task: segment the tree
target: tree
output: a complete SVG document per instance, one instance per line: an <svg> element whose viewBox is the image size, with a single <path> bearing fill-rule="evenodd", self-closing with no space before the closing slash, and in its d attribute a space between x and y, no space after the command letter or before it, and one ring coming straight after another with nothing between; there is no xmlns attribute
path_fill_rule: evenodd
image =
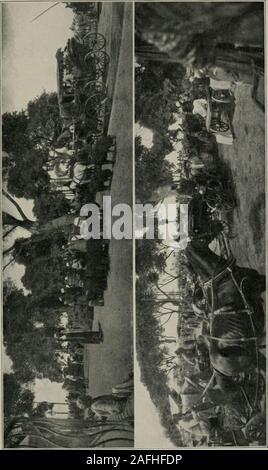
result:
<svg viewBox="0 0 268 470"><path fill-rule="evenodd" d="M6 280L3 284L3 293L4 311L3 322L4 344L6 344L6 340L7 338L16 336L18 338L25 332L31 330L33 326L31 318L27 311L27 305L28 303L27 298L24 294L23 290L16 287L14 283L6 283Z"/></svg>
<svg viewBox="0 0 268 470"><path fill-rule="evenodd" d="M22 220L15 217L8 213L4 212L3 213L2 219L4 226L10 226L15 227L13 228L19 227L23 228L27 230L31 230L34 226L35 222L28 219L24 219Z"/></svg>
<svg viewBox="0 0 268 470"><path fill-rule="evenodd" d="M28 103L27 110L29 119L28 126L28 132L33 142L45 149L49 150L54 147L55 141L59 135L61 130L61 121L59 111L58 100L57 93L47 93L45 90L41 95Z"/></svg>
<svg viewBox="0 0 268 470"><path fill-rule="evenodd" d="M26 363L29 368L33 371L35 377L40 378L46 378L52 381L61 382L63 378L62 373L61 365L55 361L55 351L58 347L58 343L51 333L51 330L48 334L40 329L35 328L31 331L26 333L21 337L21 341L15 346L16 350L14 350L14 341L12 344L12 350L10 355L13 361L14 367L18 374L23 370L23 363Z"/></svg>
<svg viewBox="0 0 268 470"><path fill-rule="evenodd" d="M33 297L38 297L44 295L50 296L51 295L56 294L60 295L60 290L64 285L64 264L62 258L46 257L42 258L38 257L36 259L26 265L26 270L24 276L22 277L22 281L25 287L32 292Z"/></svg>
<svg viewBox="0 0 268 470"><path fill-rule="evenodd" d="M68 201L61 192L57 191L50 190L49 192L45 191L40 194L38 198L36 198L34 203L33 212L39 223L43 223L48 220L54 219L63 215L69 212L70 206Z"/></svg>
<svg viewBox="0 0 268 470"><path fill-rule="evenodd" d="M8 191L16 197L34 198L38 198L41 193L48 190L50 180L47 172L43 168L44 163L50 159L49 151L54 149L56 140L61 130L61 124L57 97L57 93L47 93L44 91L41 95L28 103L27 110L19 113L5 113L3 116L3 149L8 152L9 158L13 160L16 164L9 168L8 177Z"/></svg>
<svg viewBox="0 0 268 470"><path fill-rule="evenodd" d="M10 193L19 198L23 197L27 199L31 199L37 197L43 191L48 190L50 181L48 173L42 168L47 159L47 155L40 149L25 149L16 159L15 166L10 169L9 171L7 188Z"/></svg>
<svg viewBox="0 0 268 470"><path fill-rule="evenodd" d="M4 373L4 416L9 419L13 416L22 414L26 413L31 414L33 409L34 399L34 394L29 388L25 388L23 384L21 384L17 377L14 373Z"/></svg>
<svg viewBox="0 0 268 470"><path fill-rule="evenodd" d="M21 218L15 217L4 211L3 214L3 222L4 226L17 227L21 227L26 229L32 233L32 237L16 242L2 253L5 255L13 253L14 258L18 255L23 246L28 246L40 241L44 240L52 234L68 232L69 228L73 223L75 218L75 214L65 214L50 220L44 218L40 221L35 221L28 219L18 203L7 193L3 191L4 195L9 199L20 214ZM52 209L51 214L53 215L58 214L57 209ZM59 211L60 213L65 204L61 202Z"/></svg>
<svg viewBox="0 0 268 470"><path fill-rule="evenodd" d="M159 244L158 240L145 240L136 240L136 270L138 275L141 276L147 275L150 272L155 272L161 273L165 267L166 263L165 262L166 258L165 253L161 252L159 248Z"/></svg>
<svg viewBox="0 0 268 470"><path fill-rule="evenodd" d="M158 62L145 61L141 62L140 66L135 68L135 87L136 91L135 112L135 121L140 123L144 126L159 132L160 134L165 135L168 126L172 117L172 112L176 111L175 103L179 96L182 90L182 80L185 74L185 69L178 64Z"/></svg>
<svg viewBox="0 0 268 470"><path fill-rule="evenodd" d="M6 348L7 353L12 360L13 364L13 369L19 379L23 382L28 382L33 380L36 378L46 378L52 381L62 382L62 372L61 365L56 362L55 357L55 352L58 346L58 344L51 334L46 336L43 331L39 330L36 328L32 328L32 330L26 332L14 334L12 337L5 338Z"/></svg>
<svg viewBox="0 0 268 470"><path fill-rule="evenodd" d="M63 230L67 227L73 224L73 222L76 216L72 214L64 214L58 217L53 218L50 220L46 219L41 223L35 221L29 220L22 210L18 203L5 191L3 191L3 194L8 197L8 198L18 210L23 220L11 215L4 211L3 219L4 225L8 225L21 227L25 228L35 234L53 232L51 231Z"/></svg>
<svg viewBox="0 0 268 470"><path fill-rule="evenodd" d="M168 153L166 148L160 144L154 146L150 149L148 149L142 145L140 137L135 137L135 155L136 177L136 197L143 201L150 201L150 198L154 190L155 190L160 186L168 184L172 182L172 165L167 161L165 159L166 154Z"/></svg>
<svg viewBox="0 0 268 470"><path fill-rule="evenodd" d="M41 262L46 261L47 263L55 261L60 258L62 259L62 251L61 247L66 241L66 236L61 232L52 233L54 232L48 234L46 238L39 237L38 235L32 235L29 239L22 238L18 238L14 243L13 247L13 252L14 258L17 263L22 264L26 266L30 265L39 259Z"/></svg>
<svg viewBox="0 0 268 470"><path fill-rule="evenodd" d="M22 111L23 112L4 113L2 119L2 145L3 149L9 154L11 158L15 156L16 158L23 152L31 147L30 139L27 133L28 123L28 118L26 112Z"/></svg>
<svg viewBox="0 0 268 470"><path fill-rule="evenodd" d="M41 95L28 103L27 109L20 112L6 113L2 117L3 135L3 148L6 152L14 154L16 158L23 156L25 150L36 148L41 148L46 151L53 147L55 140L59 134L61 129L61 122L59 112L57 93L48 93L44 91Z"/></svg>
<svg viewBox="0 0 268 470"><path fill-rule="evenodd" d="M44 329L37 329L37 322L39 319L37 315L37 307L43 300L39 297L35 297L31 295L26 296L22 290L16 288L16 286L5 282L3 287L4 309L3 323L4 343L8 355L11 359L13 363L13 369L18 379L24 382L31 382L35 377L46 378L53 380L60 381L62 377L61 366L55 360L55 351L58 347L58 343L53 336L52 332L59 324L60 318L58 314L54 314L54 322L49 317L49 327L46 331L46 318L43 314ZM46 297L46 301L49 302L49 297Z"/></svg>

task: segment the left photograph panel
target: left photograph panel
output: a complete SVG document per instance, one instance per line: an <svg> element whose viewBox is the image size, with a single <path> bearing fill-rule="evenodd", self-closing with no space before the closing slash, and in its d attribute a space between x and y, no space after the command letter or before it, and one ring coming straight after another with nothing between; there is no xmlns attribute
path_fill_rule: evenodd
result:
<svg viewBox="0 0 268 470"><path fill-rule="evenodd" d="M132 207L133 79L133 3L2 2L2 141L3 329L2 361L4 406L4 447L9 448L67 448L134 447L133 374L133 317L132 234L123 235L119 217L123 209Z"/></svg>

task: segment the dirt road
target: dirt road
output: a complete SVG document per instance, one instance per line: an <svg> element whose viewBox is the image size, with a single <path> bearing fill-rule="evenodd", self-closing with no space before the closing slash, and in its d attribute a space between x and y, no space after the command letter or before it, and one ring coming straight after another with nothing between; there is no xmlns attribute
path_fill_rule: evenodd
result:
<svg viewBox="0 0 268 470"><path fill-rule="evenodd" d="M236 193L237 205L232 216L231 225L235 237L231 240L232 249L237 260L242 266L250 266L265 274L265 118L264 114L257 106L251 97L251 87L247 85L239 85L235 91L235 111L233 119L233 125L236 138L232 146L227 146L219 145L219 154L231 171Z"/></svg>
<svg viewBox="0 0 268 470"><path fill-rule="evenodd" d="M100 320L104 334L104 342L99 345L88 345L85 349L85 370L89 383L89 393L93 396L110 392L112 387L125 379L132 367L132 240L111 240L110 247L110 273L108 279L108 287L104 297L105 307L95 308L95 323ZM108 80L108 88L110 96L114 96L108 134L116 135L117 147L116 161L111 190L112 206L118 203L124 203L131 204L132 198L132 36L131 32L132 22L131 5L113 4L112 11L103 4L99 27L99 31L106 35L107 41L106 51L111 54L111 59Z"/></svg>

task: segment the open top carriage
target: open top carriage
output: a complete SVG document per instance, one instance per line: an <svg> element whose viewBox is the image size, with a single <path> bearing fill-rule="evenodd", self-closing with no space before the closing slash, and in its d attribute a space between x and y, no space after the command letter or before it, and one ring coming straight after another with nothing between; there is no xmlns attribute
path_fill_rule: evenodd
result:
<svg viewBox="0 0 268 470"><path fill-rule="evenodd" d="M212 132L216 136L224 136L227 140L229 137L231 143L233 139L233 135L230 117L228 111L228 107L231 103L231 96L228 90L213 90L207 86L206 92L207 96L207 109L206 124L206 128L208 132Z"/></svg>
<svg viewBox="0 0 268 470"><path fill-rule="evenodd" d="M104 78L107 68L109 62L109 58L105 52L99 50L86 52L88 49L73 38L68 41L65 51L58 50L56 56L58 67L58 99L60 111L60 115L67 126L74 121L79 123L89 130L87 132L93 135L100 135L103 131L103 124L107 109L107 91Z"/></svg>

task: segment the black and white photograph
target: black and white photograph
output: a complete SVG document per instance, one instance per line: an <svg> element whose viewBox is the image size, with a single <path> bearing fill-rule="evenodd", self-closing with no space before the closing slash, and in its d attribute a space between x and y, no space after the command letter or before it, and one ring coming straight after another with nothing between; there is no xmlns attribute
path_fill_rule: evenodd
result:
<svg viewBox="0 0 268 470"><path fill-rule="evenodd" d="M135 184L136 204L147 204L146 217L159 224L136 233L136 336L137 366L135 398L136 447L160 449L182 448L257 447L266 446L266 389L265 282L266 264L265 241L265 110L264 49L264 2L135 2Z"/></svg>
<svg viewBox="0 0 268 470"><path fill-rule="evenodd" d="M2 7L2 134L3 310L3 342L2 351L4 448L130 448L134 446L133 313L132 240L106 235L117 211L111 213L118 204L132 205L133 79L133 4L121 2L3 2ZM97 222L91 231L91 215L96 210Z"/></svg>
<svg viewBox="0 0 268 470"><path fill-rule="evenodd" d="M2 219L1 378L1 445L8 455L27 455L26 450L45 450L45 455L71 455L78 456L77 464L143 464L183 464L191 453L199 464L200 455L216 454L205 450L267 450L266 255L266 123L267 80L266 73L266 1L123 1L47 1L1 0L1 120ZM81 452L49 452L67 449Z"/></svg>

